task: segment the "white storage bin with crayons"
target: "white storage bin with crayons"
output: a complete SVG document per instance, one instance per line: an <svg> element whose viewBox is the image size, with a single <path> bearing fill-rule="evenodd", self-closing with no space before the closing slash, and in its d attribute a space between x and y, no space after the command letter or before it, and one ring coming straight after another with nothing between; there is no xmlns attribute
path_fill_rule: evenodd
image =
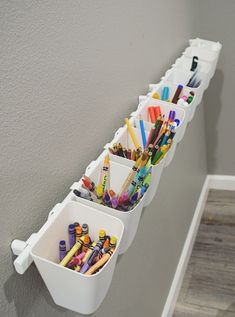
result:
<svg viewBox="0 0 235 317"><path fill-rule="evenodd" d="M107 192L106 190L101 193L102 199L96 199L95 195L83 198L84 182L84 178L73 184L72 189L77 191L81 194L70 193L66 201L71 200L79 201L87 205L91 206L120 219L124 225L124 232L122 241L120 246L119 253L121 254L125 253L133 241L138 227L140 218L146 197L145 192L137 193L134 189L129 191L129 182L127 187L125 186L125 182L130 173L137 175L132 168L126 165L117 163L113 158L109 156L109 152L105 149L100 156L87 167L85 174L89 179L90 183L93 182L94 187L98 188L98 184L101 184L103 177L101 177L103 169L105 166L105 158L109 157L109 175L106 181L110 180L110 184L107 197L105 197ZM121 202L118 201L128 189L129 196L125 195L125 200Z"/></svg>
<svg viewBox="0 0 235 317"><path fill-rule="evenodd" d="M134 143L126 125L121 128L116 132L113 140L104 147L110 150L110 157L115 161L122 164L132 167L136 160L136 154L138 151L139 147L141 147L141 150L145 149L145 144L143 144L143 139L141 131L142 130L135 126L139 126L139 120L132 118L131 117L130 121L134 134L138 144L137 147ZM156 165L152 165L152 170L151 181L149 185L148 191L147 191L144 203L144 207L150 204L157 191L163 169L165 165L165 161L172 150L171 148L160 161ZM150 129L148 127L145 131L146 143L149 136Z"/></svg>
<svg viewBox="0 0 235 317"><path fill-rule="evenodd" d="M196 68L201 75L202 72L204 79L204 89L207 89L211 78L212 76L212 68L210 64L210 63L197 59L196 63L197 67ZM176 60L176 61L172 66L172 68L177 67L178 67L187 72L190 71L192 70L190 69L194 69L195 63L194 56L193 58L182 55L181 57Z"/></svg>
<svg viewBox="0 0 235 317"><path fill-rule="evenodd" d="M210 63L212 68L212 76L214 76L215 71L218 59L218 55L219 56L217 51L209 50L201 47L195 46L191 46L187 48L186 49L183 53L184 56L187 56L192 58L195 56L197 56L200 60L205 61Z"/></svg>
<svg viewBox="0 0 235 317"><path fill-rule="evenodd" d="M57 215L52 215L48 226L31 250L31 254L36 265L55 303L58 305L82 314L92 314L100 305L108 291L114 271L121 241L124 229L122 222L118 219L91 207L80 203L71 201L67 203ZM100 242L99 232L102 228L107 235L116 237L117 241L116 248L115 246L106 253L105 264L99 267L98 259L95 267L86 260L82 267L87 265L88 269L81 274L81 264L88 253L94 257L89 259L95 262L95 257L99 258L99 254L102 250L100 245L93 243L93 250L88 249L84 242L85 236L74 241L69 252L67 254L63 248L64 243L68 250L71 243L71 233L68 232L68 226L77 222L88 225L88 235L89 239ZM69 254L75 254L74 249L77 253L81 250L79 254L73 257ZM59 254L59 242L61 243ZM73 264L76 268L71 269ZM94 251L95 246L98 248Z"/></svg>
<svg viewBox="0 0 235 317"><path fill-rule="evenodd" d="M151 85L149 86L150 92L146 95L149 97L156 99L162 100L176 105L180 108L182 108L185 112L185 120L187 123L191 121L194 115L197 106L195 102L196 97L192 89L179 84L179 85L166 81L161 81L161 82L155 85ZM164 93L167 88L167 92L166 94Z"/></svg>

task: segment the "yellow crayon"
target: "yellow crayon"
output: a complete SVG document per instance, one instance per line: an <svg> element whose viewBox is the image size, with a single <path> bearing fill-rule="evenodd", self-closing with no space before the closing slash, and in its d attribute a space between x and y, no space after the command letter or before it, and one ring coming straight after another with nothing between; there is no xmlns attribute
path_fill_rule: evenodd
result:
<svg viewBox="0 0 235 317"><path fill-rule="evenodd" d="M128 119L129 118L125 118L125 122L127 126L129 132L135 147L136 147L137 150L139 147L139 145L137 141L136 137L132 128Z"/></svg>
<svg viewBox="0 0 235 317"><path fill-rule="evenodd" d="M96 242L91 243L93 244L88 248L88 250L82 260L83 265L84 264L90 256L93 250L96 245Z"/></svg>
<svg viewBox="0 0 235 317"><path fill-rule="evenodd" d="M77 272L79 272L81 268L82 267L78 265L73 269Z"/></svg>
<svg viewBox="0 0 235 317"><path fill-rule="evenodd" d="M62 260L59 264L59 265L64 266L65 266L69 263L72 258L81 247L83 244L85 237L86 236L84 236L80 238L75 244L72 248Z"/></svg>
<svg viewBox="0 0 235 317"><path fill-rule="evenodd" d="M109 260L115 249L116 248L112 248L112 249L103 255L101 259L97 261L94 265L89 268L89 270L84 274L87 275L91 275L100 268Z"/></svg>

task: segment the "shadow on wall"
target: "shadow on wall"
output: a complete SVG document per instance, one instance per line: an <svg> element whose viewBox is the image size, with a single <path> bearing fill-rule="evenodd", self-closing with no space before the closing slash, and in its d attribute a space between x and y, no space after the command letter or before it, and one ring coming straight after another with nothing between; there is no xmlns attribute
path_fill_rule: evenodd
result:
<svg viewBox="0 0 235 317"><path fill-rule="evenodd" d="M205 91L204 98L205 120L206 124L205 131L206 129L207 151L207 163L209 175L214 172L217 166L216 153L218 142L218 130L217 125L220 115L222 104L221 97L221 93L223 88L224 82L224 76L222 70L217 69L214 76L212 80L213 84L210 84L208 89Z"/></svg>
<svg viewBox="0 0 235 317"><path fill-rule="evenodd" d="M53 307L56 311L61 312L66 311L66 309L61 308L54 303L45 286L34 264L33 263L24 275L19 275L18 273L14 272L4 284L4 290L6 298L9 304L14 302L15 309L18 317L32 316L32 312L34 305L33 305L37 300L37 298L43 296L48 306Z"/></svg>

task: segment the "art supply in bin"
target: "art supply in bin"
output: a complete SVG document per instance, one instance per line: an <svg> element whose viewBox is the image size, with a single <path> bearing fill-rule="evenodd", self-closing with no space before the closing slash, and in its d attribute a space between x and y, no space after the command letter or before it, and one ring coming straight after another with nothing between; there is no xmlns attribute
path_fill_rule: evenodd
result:
<svg viewBox="0 0 235 317"><path fill-rule="evenodd" d="M83 224L82 226L74 224L68 224L68 231L69 247L66 253L66 243L64 239L59 242L59 255L60 265L68 268L77 272L87 275L91 275L97 273L104 265L110 258L114 252L117 242L117 238L114 236L108 236L104 229L100 229L99 234L99 240L95 241L92 241L92 237L89 233L89 228L87 224ZM76 231L72 231L76 226Z"/></svg>
<svg viewBox="0 0 235 317"><path fill-rule="evenodd" d="M144 127L141 129L141 133L144 152L143 151L141 146L136 149L127 149L122 147L121 143L115 144L109 150L112 154L136 161L141 157L142 153L146 152L148 155L149 160L152 165L158 164L164 157L172 145L175 134L175 127L181 122L175 118L176 113L173 110L169 112L168 118L161 114L161 110L159 106L149 106L148 109L151 122L155 124L154 125L150 132L147 141L145 132ZM143 121L140 117L140 128L142 124L143 126ZM132 134L129 135L132 137Z"/></svg>
<svg viewBox="0 0 235 317"><path fill-rule="evenodd" d="M164 101L169 102L183 106L187 106L191 104L193 100L194 96L194 92L192 91L186 94L187 93L183 93L183 88L185 87L181 84L179 84L174 92L173 98L170 101L169 97L169 93L170 91L168 86L164 86L162 90L162 95L160 96L158 92L154 92L152 95L152 98L157 99L163 100ZM155 116L157 116L153 114L155 113L151 113L150 117ZM190 78L189 82L192 81L190 80L194 78ZM189 86L190 87L194 88L195 87Z"/></svg>
<svg viewBox="0 0 235 317"><path fill-rule="evenodd" d="M75 195L81 198L89 200L103 205L111 208L126 212L132 210L139 202L147 190L150 184L151 180L152 171L151 162L148 152L144 151L138 158L134 164L130 172L127 176L126 179L122 185L120 192L116 193L110 186L110 178L109 155L105 156L101 170L99 180L97 184L96 184L88 177L84 175L82 179L82 187L78 190L73 191ZM104 165L105 167L105 174L104 171Z"/></svg>

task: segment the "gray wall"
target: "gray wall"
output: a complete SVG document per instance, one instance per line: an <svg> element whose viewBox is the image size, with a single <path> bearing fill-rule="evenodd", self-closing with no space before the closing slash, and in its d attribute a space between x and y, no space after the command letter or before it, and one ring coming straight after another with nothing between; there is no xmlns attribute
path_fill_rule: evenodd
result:
<svg viewBox="0 0 235 317"><path fill-rule="evenodd" d="M195 36L191 19L193 6L191 1L111 1L0 1L1 57L1 95L0 138L1 146L0 167L1 204L0 275L0 315L13 317L70 316L77 315L56 306L53 302L34 265L22 276L15 274L9 245L14 238L24 239L40 228L54 204L62 200L68 192L69 186L81 176L87 164L100 153L103 145L112 138L114 132L123 122L123 118L136 108L138 95L146 92L148 83L158 81L160 77L186 46L189 38ZM198 108L193 122L189 125L184 139L178 147L173 163L164 171L158 193L151 205L144 212L136 238L128 253L120 257L109 294L95 316L160 316L166 299L206 173L206 162L203 105Z"/></svg>
<svg viewBox="0 0 235 317"><path fill-rule="evenodd" d="M194 28L198 37L207 38L216 41L220 41L223 45L219 61L215 75L211 82L210 86L205 93L204 98L206 122L207 155L208 159L208 174L235 175L235 162L234 139L235 114L234 99L235 71L235 43L234 39L235 21L235 0L229 0L224 1L216 0L202 0L200 1L195 1L194 17L200 16L200 22L194 18Z"/></svg>

